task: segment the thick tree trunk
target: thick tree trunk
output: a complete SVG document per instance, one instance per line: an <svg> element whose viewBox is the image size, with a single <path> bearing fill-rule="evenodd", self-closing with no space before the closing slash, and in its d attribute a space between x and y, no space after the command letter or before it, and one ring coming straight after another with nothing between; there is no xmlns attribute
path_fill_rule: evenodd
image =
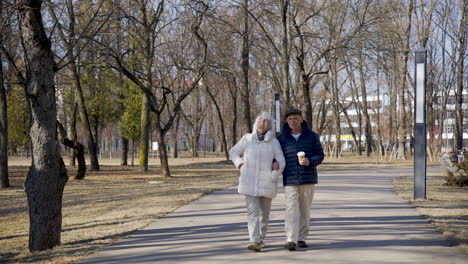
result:
<svg viewBox="0 0 468 264"><path fill-rule="evenodd" d="M37 251L50 249L60 244L60 240L62 220L62 199L64 187L68 179L66 168L60 154L60 150L57 137L56 117L57 113L55 97L54 70L55 65L50 42L46 35L42 22L41 9L42 1L21 0L17 2L19 26L27 65L27 78L24 85L31 116L30 134L33 152L32 164L26 177L25 184L29 208L30 223L29 242L29 251Z"/></svg>
<svg viewBox="0 0 468 264"><path fill-rule="evenodd" d="M122 143L122 147L121 164L123 166L127 166L128 164L128 158L129 144L129 140L123 136L121 138Z"/></svg>
<svg viewBox="0 0 468 264"><path fill-rule="evenodd" d="M243 0L244 16L244 28L242 44L242 58L243 84L243 91L241 95L242 96L244 120L243 121L245 133L248 133L252 131L252 127L250 109L250 104L249 99L250 95L249 88L249 58L250 50L249 37L248 8L248 4L249 0Z"/></svg>
<svg viewBox="0 0 468 264"><path fill-rule="evenodd" d="M139 166L141 171L147 172L148 170L148 156L149 148L148 144L149 144L150 119L150 113L149 100L148 100L146 95L143 95L142 105L141 118L141 126L140 149L140 155ZM158 146L161 148L166 147L163 145Z"/></svg>
<svg viewBox="0 0 468 264"><path fill-rule="evenodd" d="M1 56L0 59L0 188L6 188L10 186L9 182L8 169L8 132L7 111L7 106L6 93L4 84L3 73L3 66ZM1 9L1 2L0 7Z"/></svg>

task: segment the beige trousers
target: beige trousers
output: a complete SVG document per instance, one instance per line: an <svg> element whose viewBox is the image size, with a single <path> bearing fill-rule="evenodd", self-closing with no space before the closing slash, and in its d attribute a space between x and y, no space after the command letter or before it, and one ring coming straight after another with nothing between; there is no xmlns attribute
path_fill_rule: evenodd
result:
<svg viewBox="0 0 468 264"><path fill-rule="evenodd" d="M272 202L272 198L264 197L257 197L245 195L247 209L248 229L249 234L249 238L251 242L259 242L263 241L266 235L271 206Z"/></svg>
<svg viewBox="0 0 468 264"><path fill-rule="evenodd" d="M307 184L305 185L289 186L285 186L285 198L286 202L285 223L286 238L287 242L292 242L296 243L299 241L306 241L309 231L310 214L310 210L315 188L315 184Z"/></svg>

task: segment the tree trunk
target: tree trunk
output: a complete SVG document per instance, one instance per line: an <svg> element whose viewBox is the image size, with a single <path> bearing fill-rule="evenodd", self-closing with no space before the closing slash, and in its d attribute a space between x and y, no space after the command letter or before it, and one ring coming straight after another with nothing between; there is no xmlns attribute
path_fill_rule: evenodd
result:
<svg viewBox="0 0 468 264"><path fill-rule="evenodd" d="M313 116L312 103L310 98L309 83L309 77L306 72L305 63L306 53L304 49L304 37L298 25L295 22L295 27L297 35L298 41L298 45L296 45L297 51L298 53L296 57L296 61L299 69L299 82L298 86L302 91L302 99L305 106L305 120L310 124L310 128L313 129Z"/></svg>
<svg viewBox="0 0 468 264"><path fill-rule="evenodd" d="M405 100L405 92L407 88L407 81L406 81L409 50L410 39L411 35L411 24L413 9L413 1L409 1L409 6L407 14L407 25L404 40L404 46L403 59L401 67L402 71L400 75L399 92L399 117L398 140L398 158L407 159L406 154L406 128L407 124L406 121Z"/></svg>
<svg viewBox="0 0 468 264"><path fill-rule="evenodd" d="M60 244L62 217L62 199L64 187L68 179L67 171L61 157L57 137L56 117L57 113L55 97L54 70L55 64L51 50L51 44L45 33L42 22L41 9L42 1L26 0L19 0L17 3L19 24L28 73L24 85L31 116L31 122L29 131L32 145L32 164L26 177L25 183L30 217L29 248L30 252L50 249Z"/></svg>
<svg viewBox="0 0 468 264"><path fill-rule="evenodd" d="M236 144L237 142L237 91L236 87L235 78L232 78L234 82L232 86L230 82L229 82L231 98L232 110L232 114L231 133L231 137L230 148ZM279 122L279 120L276 121Z"/></svg>
<svg viewBox="0 0 468 264"><path fill-rule="evenodd" d="M139 166L141 171L147 172L148 170L148 152L149 148L148 144L149 142L150 118L150 112L149 101L146 95L143 95L141 117L141 126L140 149L140 155ZM158 146L161 148L166 147L163 145Z"/></svg>
<svg viewBox="0 0 468 264"><path fill-rule="evenodd" d="M244 118L243 122L245 131L243 132L248 133L252 131L252 125L250 115L250 104L249 99L250 95L249 88L249 58L250 50L249 37L248 8L248 4L249 0L243 0L244 18L244 28L242 44L242 58L243 84L243 92L241 93L243 105L243 110Z"/></svg>
<svg viewBox="0 0 468 264"><path fill-rule="evenodd" d="M127 166L128 164L127 160L128 160L129 142L129 140L123 136L121 138L122 143L122 147L121 164L123 166Z"/></svg>
<svg viewBox="0 0 468 264"><path fill-rule="evenodd" d="M77 109L77 103L74 103L73 106L72 115L70 125L70 132L71 140L73 141L77 141L76 121ZM77 150L73 148L71 148L70 151L70 166L76 166L76 162L75 164L76 158Z"/></svg>
<svg viewBox="0 0 468 264"><path fill-rule="evenodd" d="M180 118L178 117L176 117L174 122L175 122L172 128L171 129L171 134L170 136L171 140L170 144L171 150L171 158L175 159L178 158L178 135L180 122Z"/></svg>
<svg viewBox="0 0 468 264"><path fill-rule="evenodd" d="M135 140L132 140L132 151L131 160L131 164L132 168L134 166L135 154Z"/></svg>
<svg viewBox="0 0 468 264"><path fill-rule="evenodd" d="M99 134L99 116L97 115L93 115L92 117L94 120L94 124L93 128L94 132L93 133L94 143L96 147L96 152L98 156L100 153L101 147L105 150L103 146L100 146L100 142L98 132Z"/></svg>
<svg viewBox="0 0 468 264"><path fill-rule="evenodd" d="M456 91L455 95L456 99L455 106L455 118L454 141L454 145L456 150L461 150L463 147L463 137L464 127L463 118L463 90L464 75L466 81L466 77L464 74L464 70L465 56L467 45L466 29L468 22L468 6L465 1L461 1L465 3L461 11L462 11L460 23L460 28L458 34L459 47L459 51L457 63L457 76Z"/></svg>
<svg viewBox="0 0 468 264"><path fill-rule="evenodd" d="M363 112L365 120L365 125L366 147L366 156L370 156L372 149L372 133L370 117L368 111L367 94L365 81L366 79L364 75L364 66L362 50L360 50L359 55L359 70L360 80L361 94L363 106Z"/></svg>
<svg viewBox="0 0 468 264"><path fill-rule="evenodd" d="M88 144L88 149L90 157L91 162L91 166L90 170L95 171L100 169L98 158L97 146L94 139L89 121L88 114L86 108L81 85L80 78L77 67L75 63L74 59L71 59L70 65L73 70L76 94L78 105L78 109L81 121L87 138Z"/></svg>
<svg viewBox="0 0 468 264"><path fill-rule="evenodd" d="M333 61L331 62L333 66L331 68L329 76L329 81L331 89L331 94L332 100L331 100L333 108L333 113L335 125L335 143L337 147L334 153L333 152L333 156L337 158L340 156L341 152L341 128L339 105L338 85L337 74L337 68L336 62L334 58L332 58Z"/></svg>
<svg viewBox="0 0 468 264"><path fill-rule="evenodd" d="M161 126L160 128L159 126L159 122L156 122L156 132L157 140L159 145L159 149L161 168L161 173L163 177L171 177L168 163L167 152L165 147L164 138L164 134L160 132L162 132Z"/></svg>
<svg viewBox="0 0 468 264"><path fill-rule="evenodd" d="M289 5L289 0L279 0L281 20L281 30L282 28L281 35L282 40L281 51L281 65L282 77L281 107L281 111L280 109L281 114L280 118L282 122L286 113L290 107L290 98L289 91L290 87L289 82L289 63L288 40L288 17L287 17Z"/></svg>
<svg viewBox="0 0 468 264"><path fill-rule="evenodd" d="M74 179L79 180L83 180L85 177L86 169L87 171L86 164L84 154L84 148L82 144L75 140L71 140L66 137L65 129L64 128L62 124L58 121L57 120L58 137L61 143L66 146L70 148L75 149L77 152L78 167L77 172L74 178Z"/></svg>
<svg viewBox="0 0 468 264"><path fill-rule="evenodd" d="M340 103L339 104L342 110L343 114L344 114L347 121L350 132L353 138L354 143L354 147L355 149L359 146L355 131L350 118L345 107Z"/></svg>
<svg viewBox="0 0 468 264"><path fill-rule="evenodd" d="M220 124L221 136L221 140L223 148L225 155L226 160L229 160L229 153L227 147L227 143L225 131L224 122L221 111L220 107L212 93L210 91L208 86L207 85L206 89L212 101L215 106L218 117Z"/></svg>
<svg viewBox="0 0 468 264"><path fill-rule="evenodd" d="M7 102L3 76L3 65L2 60L0 55L0 188L6 188L10 186L9 182L8 169L8 132L7 109ZM0 3L0 9L2 4Z"/></svg>
<svg viewBox="0 0 468 264"><path fill-rule="evenodd" d="M93 137L87 111L85 105L84 97L80 80L80 75L77 64L76 55L76 51L80 49L79 45L75 45L76 43L74 41L77 36L75 34L75 18L73 10L73 1L67 1L67 7L70 11L71 16L69 22L69 34L68 39L63 40L66 45L68 56L70 70L73 75L73 79L75 86L75 97L77 101L78 105L78 109L81 121L86 134L87 139L88 143L88 148L91 164L90 170L99 170L100 168L98 158L97 146Z"/></svg>

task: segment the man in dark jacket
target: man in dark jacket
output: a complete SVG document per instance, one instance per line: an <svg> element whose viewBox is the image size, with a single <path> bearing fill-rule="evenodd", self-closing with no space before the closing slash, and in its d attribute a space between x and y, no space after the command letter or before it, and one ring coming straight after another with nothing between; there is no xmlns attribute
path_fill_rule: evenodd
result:
<svg viewBox="0 0 468 264"><path fill-rule="evenodd" d="M286 117L286 123L284 124L283 131L278 137L286 162L286 166L283 172L283 185L285 186L286 208L285 225L287 241L284 247L291 251L296 250L296 246L301 247L308 247L306 241L309 231L310 208L313 197L315 186L318 182L317 171L316 166L322 163L324 156L323 150L318 135L309 129L307 122L303 119L301 110L296 109L292 109L287 112ZM297 152L305 152L305 159L298 159Z"/></svg>

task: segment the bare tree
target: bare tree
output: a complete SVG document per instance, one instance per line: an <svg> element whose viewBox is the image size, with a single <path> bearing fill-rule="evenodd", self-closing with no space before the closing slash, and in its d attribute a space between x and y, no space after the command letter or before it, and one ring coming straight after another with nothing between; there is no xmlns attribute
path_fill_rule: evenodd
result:
<svg viewBox="0 0 468 264"><path fill-rule="evenodd" d="M8 127L7 110L7 106L6 91L4 81L3 66L2 53L0 53L0 188L6 188L10 186L8 172ZM0 30L0 43L3 47L3 39L6 33L3 27ZM0 21L4 22L3 21L3 0L0 0ZM6 24L5 22L1 24Z"/></svg>
<svg viewBox="0 0 468 264"><path fill-rule="evenodd" d="M227 142L226 138L225 127L224 122L219 103L216 100L216 95L212 93L210 88L208 84L205 84L205 89L215 107L220 127L221 135L221 141L225 155L226 160L229 160L229 154L227 146Z"/></svg>
<svg viewBox="0 0 468 264"><path fill-rule="evenodd" d="M409 5L405 11L406 15L402 29L404 30L401 35L402 44L401 42L403 52L402 50L401 66L401 72L398 78L398 108L399 112L398 139L398 148L397 157L401 159L407 159L406 151L407 151L406 145L407 141L407 128L406 101L407 101L406 97L408 85L407 81L408 65L408 60L410 49L411 28L412 22L412 18L414 6L414 0L410 0ZM404 3L399 3L402 5Z"/></svg>
<svg viewBox="0 0 468 264"><path fill-rule="evenodd" d="M140 127L141 131L140 140L140 158L139 162L140 170L144 171L144 172L148 171L148 162L149 146L150 140L149 142L150 127L151 123L150 118L150 110L149 101L146 95L142 95L142 101L141 122ZM166 147L163 144L161 147L162 148Z"/></svg>
<svg viewBox="0 0 468 264"><path fill-rule="evenodd" d="M250 98L249 85L249 73L250 65L249 61L250 51L249 34L250 36L249 21L249 0L243 0L243 6L242 4L243 12L243 26L244 26L242 34L242 62L243 84L243 88L241 94L243 105L243 111L244 115L243 122L245 131L251 131L252 129L250 110L250 103L249 96Z"/></svg>
<svg viewBox="0 0 468 264"><path fill-rule="evenodd" d="M170 59L175 63L171 67L176 76L171 81L167 81L169 76L160 76L158 82L156 69L163 66L157 64L156 48L161 31L173 24L173 19L177 20L180 18L171 18L168 13L167 21L162 20L166 5L164 0L156 2L139 1L131 6L119 6L121 12L128 23L127 34L128 47L117 48L112 42L103 42L98 39L92 39L100 44L104 52L114 60L114 67L120 71L143 91L149 102L150 109L155 115L155 128L156 136L159 146L162 175L166 177L170 177L167 153L165 146L164 137L171 127L174 120L178 115L181 104L184 100L197 86L205 71L208 46L201 29L203 18L208 9L207 5L201 1L193 2L186 10L185 23L190 23L185 29L190 28L193 38L187 40L188 32L181 32L183 39L178 42L168 41L173 48L177 43L183 47L174 50L185 52L197 51L192 60L188 60L185 54L171 53ZM133 48L145 62L144 73L132 67L132 61L127 48ZM191 83L185 81L186 75L185 70L193 75ZM169 96L176 99L170 101ZM195 15L188 13L192 11ZM194 19L188 21L189 17ZM172 101L176 103L170 105Z"/></svg>
<svg viewBox="0 0 468 264"><path fill-rule="evenodd" d="M0 184L1 188L6 188L10 186L9 182L8 171L8 131L7 108L6 92L5 89L3 75L3 68L2 57L0 53ZM0 0L0 15L2 12L2 2L4 1Z"/></svg>
<svg viewBox="0 0 468 264"><path fill-rule="evenodd" d="M60 154L57 138L55 90L54 75L55 64L50 42L46 35L43 25L41 13L42 1L22 0L17 2L19 26L26 63L26 77L24 83L31 115L30 135L33 149L32 164L25 180L25 188L28 200L30 221L29 251L47 250L60 244L62 217L62 198L64 187L68 179L66 168Z"/></svg>
<svg viewBox="0 0 468 264"><path fill-rule="evenodd" d="M464 121L463 106L463 93L464 81L466 81L466 76L464 71L465 57L467 47L468 37L467 26L468 28L468 4L466 0L461 0L460 3L461 6L460 11L461 12L460 17L459 28L457 36L458 52L458 57L456 62L457 66L456 85L456 89L455 96L456 100L455 105L455 128L454 133L455 149L460 150L463 148L463 143Z"/></svg>
<svg viewBox="0 0 468 264"><path fill-rule="evenodd" d="M105 1L100 1L97 6L98 6L84 26L78 28L77 24L80 22L77 21L75 8L77 7L72 0L65 0L64 6L66 7L68 23L61 20L56 13L57 3L48 2L48 9L51 16L54 20L57 27L58 34L66 51L65 57L60 60L64 60L63 65L59 65L59 67L68 67L73 77L76 99L78 106L78 110L82 124L85 130L88 143L88 147L91 163L91 170L99 170L98 151L95 137L92 133L88 110L86 109L80 71L80 66L78 60L84 48L89 44L89 40L83 41L85 36L93 36L97 34L101 28L106 22L106 20L100 22L100 25L95 26L96 19L98 16ZM84 31L78 31L82 28Z"/></svg>

